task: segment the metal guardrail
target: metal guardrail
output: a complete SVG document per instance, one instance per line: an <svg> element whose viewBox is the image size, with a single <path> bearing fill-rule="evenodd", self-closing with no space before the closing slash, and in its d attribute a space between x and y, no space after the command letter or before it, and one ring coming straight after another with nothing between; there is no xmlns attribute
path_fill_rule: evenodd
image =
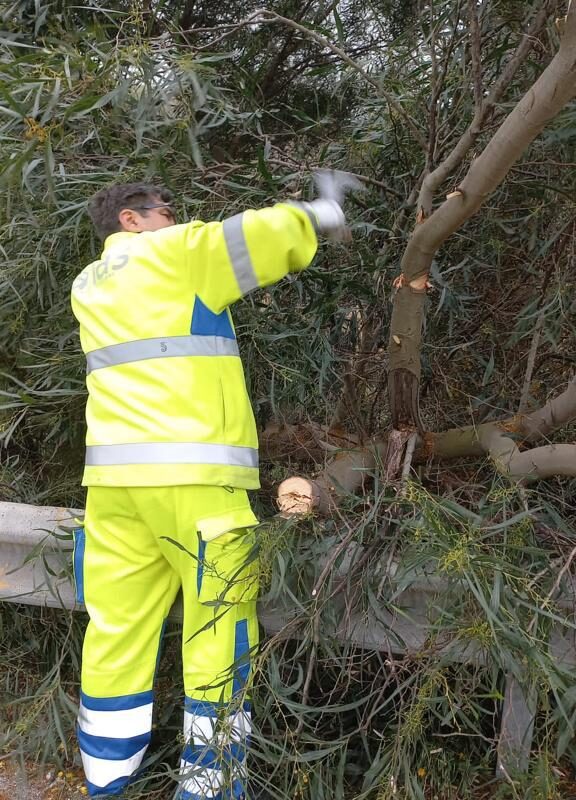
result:
<svg viewBox="0 0 576 800"><path fill-rule="evenodd" d="M83 515L82 511L57 507L41 507L0 501L0 600L36 605L70 609L78 608L71 578L71 567L73 546L72 529L77 526L74 520L77 515Z"/></svg>
<svg viewBox="0 0 576 800"><path fill-rule="evenodd" d="M59 507L42 507L0 501L0 601L52 607L77 611L84 607L76 601L72 578L73 530L84 511ZM393 611L384 601L377 613L367 608L341 614L331 633L341 641L363 648L397 654L409 654L421 651L430 635L430 611L434 598L447 589L440 576L421 574L414 577L404 589L391 569L387 577L395 592ZM536 708L534 703L513 676L507 676L499 739L497 774L503 777L528 768ZM302 612L295 604L287 605L278 600L259 603L259 620L268 634L277 633ZM549 644L552 655L560 662L576 666L576 632L557 629L552 629ZM453 661L483 663L483 652L471 644L455 647L451 644L442 650ZM576 593L576 584L570 583L573 591L564 596L562 604L574 608ZM181 605L178 599L170 615L172 619L181 620ZM348 558L353 560L355 556L353 547ZM299 636L296 628L289 635Z"/></svg>

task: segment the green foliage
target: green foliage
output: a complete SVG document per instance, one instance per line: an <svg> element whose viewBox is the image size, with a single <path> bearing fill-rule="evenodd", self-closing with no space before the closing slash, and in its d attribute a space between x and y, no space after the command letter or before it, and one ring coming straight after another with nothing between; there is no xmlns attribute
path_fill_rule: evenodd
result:
<svg viewBox="0 0 576 800"><path fill-rule="evenodd" d="M260 3L127 2L79 4L22 0L1 6L0 63L0 480L2 498L11 501L80 506L84 427L84 363L68 298L72 279L99 250L84 209L91 193L118 180L153 179L164 183L175 193L181 218L216 219L282 199L312 198L311 170L319 166L349 169L365 178L367 191L348 202L354 245L324 245L306 274L250 296L234 312L251 394L261 428L270 420L330 422L342 390L343 376L366 346L362 330L370 326L369 358L355 384L357 396L344 426L377 435L389 425L385 394L391 284L412 226L415 186L427 159L404 118L336 55L284 24L239 25ZM488 464L424 467L401 499L374 474L365 498L346 498L340 518L269 524L260 532L262 575L269 602L299 612L283 632L266 640L256 677L252 772L279 797L398 799L492 797L555 798L562 769L574 759L575 690L571 669L555 660L547 644L552 631L573 635L574 621L558 595L557 576L574 544L574 486L559 480L524 494L494 478ZM539 405L564 388L574 366L574 180L576 116L572 105L550 125L479 214L445 244L434 265L423 353L422 416L432 431L515 413L536 320L542 318L542 334L530 388L530 403ZM401 104L426 138L430 128L433 57L444 82L436 103L437 163L456 142L474 115L464 3L381 0L305 4L276 0L267 7L336 43ZM46 759L73 759L72 728L83 620L43 609L1 608L2 748ZM521 677L540 702L529 778L495 788L492 781L505 675ZM352 636L346 645L337 635L355 607L391 631L390 618L410 619L402 592L417 591L435 576L424 613L430 634L407 654L360 649ZM482 66L486 87L502 72L536 3L494 2L484 10ZM163 661L155 762L158 796L169 797L165 777L176 767L179 694L172 644ZM498 122L540 73L558 43L551 25L509 87L493 121ZM273 517L272 485L286 475L322 465L266 463L258 504L262 517ZM352 530L349 543L311 595L338 542ZM444 189L456 187L467 166L465 162ZM482 148L493 128L486 129L475 145Z"/></svg>

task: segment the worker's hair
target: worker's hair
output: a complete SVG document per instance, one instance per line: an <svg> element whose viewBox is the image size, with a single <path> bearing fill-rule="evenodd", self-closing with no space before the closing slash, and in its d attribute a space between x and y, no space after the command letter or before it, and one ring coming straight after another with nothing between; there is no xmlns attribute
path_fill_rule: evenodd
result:
<svg viewBox="0 0 576 800"><path fill-rule="evenodd" d="M165 203L171 203L173 198L171 193L163 187L142 183L117 184L101 190L92 197L89 203L88 212L90 216L98 234L104 239L113 233L121 231L122 227L118 217L122 209L134 207L152 203L158 198ZM148 212L144 210L138 210L145 217Z"/></svg>

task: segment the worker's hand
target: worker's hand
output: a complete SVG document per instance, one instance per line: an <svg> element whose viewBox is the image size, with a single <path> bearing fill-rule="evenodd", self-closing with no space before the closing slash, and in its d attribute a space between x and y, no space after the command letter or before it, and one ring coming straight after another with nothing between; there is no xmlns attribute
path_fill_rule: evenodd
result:
<svg viewBox="0 0 576 800"><path fill-rule="evenodd" d="M343 205L346 193L352 191L364 191L364 186L356 176L350 173L338 170L319 170L314 173L314 178L320 199L335 201L339 206Z"/></svg>
<svg viewBox="0 0 576 800"><path fill-rule="evenodd" d="M357 178L349 173L336 170L318 170L314 176L320 198L308 204L318 220L318 228L326 234L329 239L336 241L351 241L351 235L342 207L346 192L354 190L363 190L363 186Z"/></svg>
<svg viewBox="0 0 576 800"><path fill-rule="evenodd" d="M318 230L330 239L334 241L349 241L351 237L350 231L347 225L344 213L339 204L335 200L319 199L310 202L306 202L302 204L308 212L315 219Z"/></svg>

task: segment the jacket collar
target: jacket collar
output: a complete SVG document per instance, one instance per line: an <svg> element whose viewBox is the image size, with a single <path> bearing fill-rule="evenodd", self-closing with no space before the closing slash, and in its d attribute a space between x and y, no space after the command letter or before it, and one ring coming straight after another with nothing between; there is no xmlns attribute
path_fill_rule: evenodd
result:
<svg viewBox="0 0 576 800"><path fill-rule="evenodd" d="M104 246L103 250L106 250L113 246L115 246L123 241L127 241L133 237L140 234L126 231L120 231L112 234L105 239Z"/></svg>

